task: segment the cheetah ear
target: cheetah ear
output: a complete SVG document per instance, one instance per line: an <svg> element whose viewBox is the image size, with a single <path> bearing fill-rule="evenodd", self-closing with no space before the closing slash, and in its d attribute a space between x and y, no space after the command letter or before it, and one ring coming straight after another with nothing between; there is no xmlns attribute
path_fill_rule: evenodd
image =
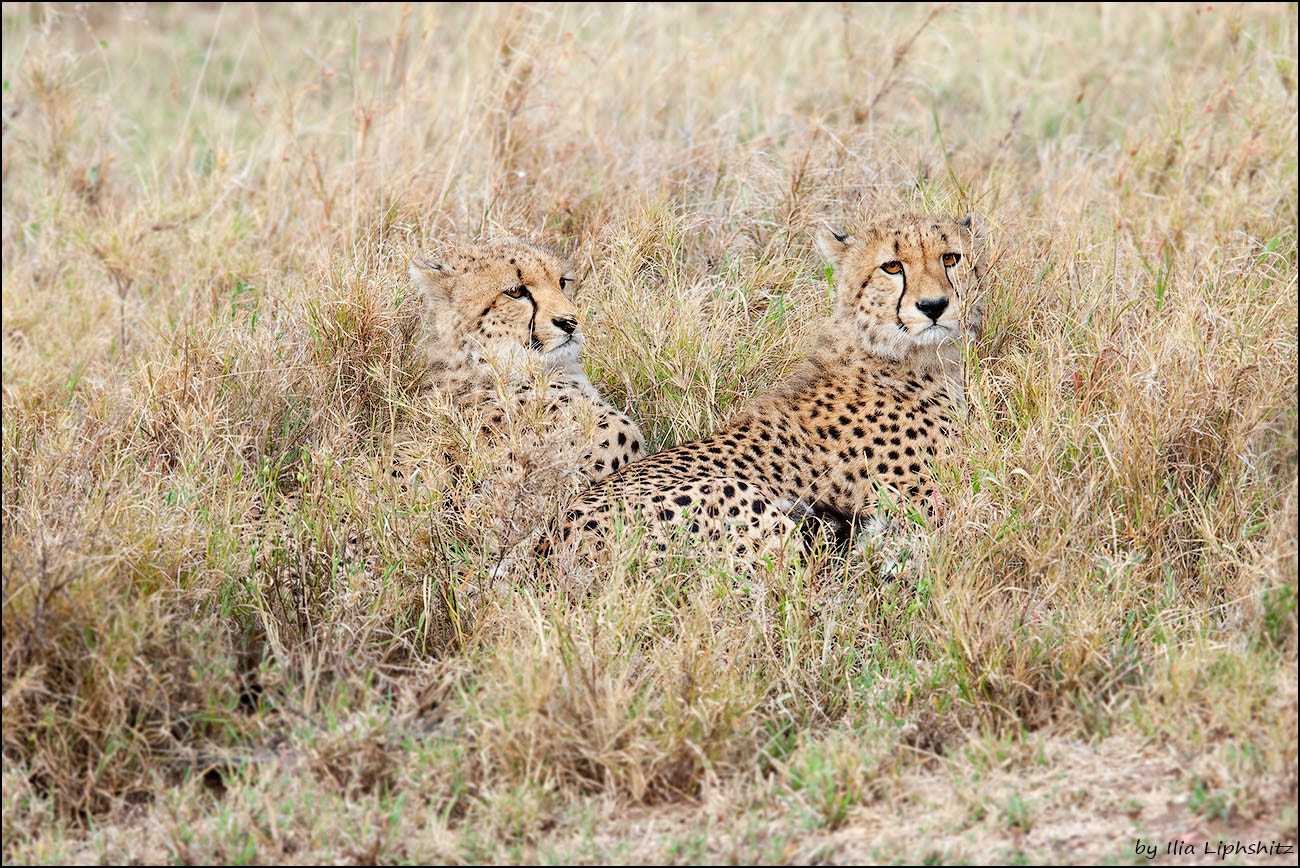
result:
<svg viewBox="0 0 1300 868"><path fill-rule="evenodd" d="M973 240L978 247L984 241L985 233L985 221L982 215L978 212L973 211L966 214L958 223L960 227L971 235Z"/></svg>
<svg viewBox="0 0 1300 868"><path fill-rule="evenodd" d="M838 269L844 257L854 240L851 235L839 232L829 226L825 226L816 233L815 242L817 248L824 258Z"/></svg>
<svg viewBox="0 0 1300 868"><path fill-rule="evenodd" d="M429 260L418 258L412 258L408 270L409 279L424 296L429 304L448 303L451 299L452 279L456 274L449 266Z"/></svg>

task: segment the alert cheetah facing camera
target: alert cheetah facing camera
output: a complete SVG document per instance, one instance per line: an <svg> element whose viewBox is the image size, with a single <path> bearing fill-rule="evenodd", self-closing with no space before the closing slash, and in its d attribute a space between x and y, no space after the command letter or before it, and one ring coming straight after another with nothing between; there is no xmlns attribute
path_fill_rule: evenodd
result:
<svg viewBox="0 0 1300 868"><path fill-rule="evenodd" d="M605 402L588 380L579 362L584 338L574 307L565 293L576 283L566 263L545 249L514 239L499 239L483 243L450 245L438 261L416 257L409 266L409 278L423 296L429 364L428 387L465 409L485 411L482 433L490 440L499 435L510 417L540 407L540 423L562 427L578 420L589 422L590 442L576 443L582 475L593 481L622 468L642 454L645 442L634 421Z"/></svg>
<svg viewBox="0 0 1300 868"><path fill-rule="evenodd" d="M657 453L588 488L571 506L561 532L563 538L603 536L623 508L641 512L648 520L651 541L662 545L680 526L712 538L729 537L738 552L769 552L781 546L805 515L816 514L852 524L876 517L883 497L928 512L935 492L928 462L941 453L952 430L953 410L965 405L959 341L976 335L982 323L985 262L980 226L973 214L959 222L918 214L898 214L868 222L850 235L824 230L817 237L817 247L836 269L836 308L815 334L813 349L787 380L754 402L720 430L704 438Z"/></svg>

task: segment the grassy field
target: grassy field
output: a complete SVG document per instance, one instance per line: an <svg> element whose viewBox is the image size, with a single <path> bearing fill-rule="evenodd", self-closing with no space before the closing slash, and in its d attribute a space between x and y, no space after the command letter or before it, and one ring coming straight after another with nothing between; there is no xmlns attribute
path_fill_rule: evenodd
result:
<svg viewBox="0 0 1300 868"><path fill-rule="evenodd" d="M1297 824L1297 6L642 6L3 5L3 857L5 862L1218 862L1202 842L1295 841ZM519 431L522 468L507 468L465 443L472 425L412 398L421 371L406 260L443 240L511 232L554 245L581 273L591 380L637 420L656 450L710 430L792 367L830 301L810 232L823 223L899 206L987 217L995 261L987 328L970 369L970 408L955 455L941 467L942 516L904 581L870 549L754 568L687 553L655 565L617 548L609 569L497 559L572 488L544 436ZM428 445L429 474L459 448L465 464L442 485L400 491L378 474L395 430ZM1162 855L1166 841L1189 840L1195 859Z"/></svg>

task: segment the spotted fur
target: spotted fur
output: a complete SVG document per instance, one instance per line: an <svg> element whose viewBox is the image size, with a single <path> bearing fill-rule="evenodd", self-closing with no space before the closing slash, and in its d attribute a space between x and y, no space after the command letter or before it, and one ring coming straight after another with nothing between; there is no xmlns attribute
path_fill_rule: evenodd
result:
<svg viewBox="0 0 1300 868"><path fill-rule="evenodd" d="M818 328L811 351L789 378L709 436L652 455L583 492L571 506L562 534L566 539L606 534L611 516L626 508L642 512L661 541L685 514L691 527L711 536L727 535L750 550L765 551L784 544L803 517L813 514L852 524L879 516L882 496L927 511L935 498L930 464L944 449L964 398L959 341L977 334L983 317L982 286L985 264L977 217L957 222L919 214L899 214L867 223L851 235L826 230L817 237L818 247L835 268L837 299L833 314Z"/></svg>
<svg viewBox="0 0 1300 868"><path fill-rule="evenodd" d="M450 246L439 260L415 258L409 268L411 282L423 294L429 364L427 388L447 396L463 408L484 410L484 437L495 440L511 417L540 403L543 424L563 425L576 419L589 423L580 427L590 432L590 441L579 444L582 474L593 481L621 469L644 453L644 441L637 424L602 398L582 371L580 356L584 337L576 311L566 293L576 282L565 262L544 249L514 239Z"/></svg>

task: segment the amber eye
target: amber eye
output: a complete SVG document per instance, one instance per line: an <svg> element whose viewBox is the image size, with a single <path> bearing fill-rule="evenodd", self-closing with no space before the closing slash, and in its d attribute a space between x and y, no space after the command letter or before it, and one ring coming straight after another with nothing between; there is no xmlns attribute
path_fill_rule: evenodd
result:
<svg viewBox="0 0 1300 868"><path fill-rule="evenodd" d="M945 253L942 257L942 262L945 267L951 267L957 264L961 257L959 253Z"/></svg>
<svg viewBox="0 0 1300 868"><path fill-rule="evenodd" d="M517 286L506 290L502 293L510 298L518 299L530 294L526 287L522 285Z"/></svg>
<svg viewBox="0 0 1300 868"><path fill-rule="evenodd" d="M902 272L903 268L901 262L897 261L890 261L884 263L880 266L882 270L889 274L898 274Z"/></svg>

